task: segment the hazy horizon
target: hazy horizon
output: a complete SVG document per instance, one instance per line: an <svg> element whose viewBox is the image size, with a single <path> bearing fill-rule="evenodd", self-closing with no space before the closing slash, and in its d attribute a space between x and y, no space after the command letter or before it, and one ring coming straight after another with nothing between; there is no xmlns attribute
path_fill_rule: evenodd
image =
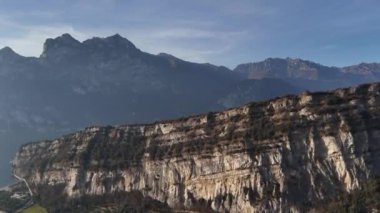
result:
<svg viewBox="0 0 380 213"><path fill-rule="evenodd" d="M207 62L232 68L241 63L260 61L268 57L293 58L301 58L332 66L343 66L367 62L378 62L380 58L377 50L380 46L376 35L380 33L380 28L376 26L380 17L377 10L380 3L374 0L358 1L327 1L309 2L302 0L282 2L274 1L241 1L237 2L223 1L201 1L181 2L169 0L159 2L146 0L138 1L100 0L96 4L85 0L68 3L64 0L52 1L37 1L19 2L2 0L0 4L0 48L9 46L22 56L38 56L42 51L42 44L46 38L53 38L67 32L80 41L96 36L103 37L118 33L131 41L142 50L154 54L161 52L169 53L185 60L202 63Z"/></svg>

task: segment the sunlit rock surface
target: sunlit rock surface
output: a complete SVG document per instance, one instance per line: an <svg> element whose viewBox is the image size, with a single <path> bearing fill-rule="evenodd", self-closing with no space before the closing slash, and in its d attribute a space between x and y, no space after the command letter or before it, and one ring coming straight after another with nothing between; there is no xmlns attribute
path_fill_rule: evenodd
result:
<svg viewBox="0 0 380 213"><path fill-rule="evenodd" d="M103 194L118 191L140 191L144 195L168 204L172 209L184 209L201 205L219 212L260 212L264 211L303 212L313 207L317 202L335 197L340 193L360 188L362 183L370 177L380 175L380 83L320 93L304 93L298 96L286 96L265 102L253 103L221 112L211 113L175 120L157 122L152 124L99 127L93 127L50 141L44 141L28 144L21 147L12 163L15 173L24 178L33 186L53 187L59 185L63 185L61 192L70 197L78 197L88 194Z"/></svg>

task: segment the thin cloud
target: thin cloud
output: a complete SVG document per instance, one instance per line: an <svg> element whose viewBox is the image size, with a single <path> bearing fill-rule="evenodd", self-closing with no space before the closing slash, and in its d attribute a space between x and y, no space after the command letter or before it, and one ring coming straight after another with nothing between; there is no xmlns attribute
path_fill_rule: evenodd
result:
<svg viewBox="0 0 380 213"><path fill-rule="evenodd" d="M176 28L178 29L173 29L161 30L154 32L150 34L150 37L161 39L176 39L180 38L189 39L187 38L196 39L200 38L202 39L206 38L217 39L233 37L239 36L245 34L245 32L222 31L220 31L204 30L200 29L182 28Z"/></svg>
<svg viewBox="0 0 380 213"><path fill-rule="evenodd" d="M61 35L64 33L69 33L78 39L82 40L88 37L87 35L74 29L72 26L66 25L51 25L47 26L41 25L32 25L24 24L14 21L10 20L4 17L0 17L0 28L12 31L15 35L11 34L7 36L0 36L0 47L8 46L15 50L18 53L25 56L37 56L42 53L43 45L44 41L48 38L53 38Z"/></svg>
<svg viewBox="0 0 380 213"><path fill-rule="evenodd" d="M28 30L26 29L27 32L22 36L13 38L8 37L0 38L0 46L9 46L13 49L18 53L25 56L37 56L42 53L43 45L44 41L48 38L53 38L63 34L64 33L69 33L78 38L83 38L84 36L83 34L75 30L69 26L35 26L37 27L32 27Z"/></svg>
<svg viewBox="0 0 380 213"><path fill-rule="evenodd" d="M338 45L334 44L326 44L328 45L323 45L321 48L321 49L330 50L338 48Z"/></svg>
<svg viewBox="0 0 380 213"><path fill-rule="evenodd" d="M261 5L259 1L246 0L242 0L238 1L227 1L221 4L218 1L220 9L224 14L236 16L248 16L252 17L259 16L265 16L272 15L276 12L276 8L266 7L262 5Z"/></svg>
<svg viewBox="0 0 380 213"><path fill-rule="evenodd" d="M0 1L0 47L9 46L23 55L31 55L38 56L41 52L44 39L58 36L64 33L69 33L79 40L83 40L94 36L103 37L118 33L132 41L141 50L152 53L166 52L190 61L203 62L207 61L232 67L243 62L260 60L264 58L274 56L285 57L294 55L313 58L321 63L334 64L351 64L357 61L375 60L378 56L376 51L379 47L377 40L380 28L377 24L380 16L376 9L380 6L377 0L365 0L339 1L335 2L296 0L291 2L250 0L232 1L227 0L203 1L198 0L188 1L162 0L164 1L142 0L121 1L117 0L101 0L94 3L90 0L81 0L68 4L65 0L47 1L32 0L22 4L17 1ZM338 45L338 48L331 48L330 44Z"/></svg>
<svg viewBox="0 0 380 213"><path fill-rule="evenodd" d="M120 28L86 29L79 31L68 25L33 25L20 23L3 18L0 21L0 26L7 28L12 27L14 31L19 31L20 36L0 37L0 46L9 46L21 55L28 56L39 56L42 51L44 41L48 38L53 38L61 35L64 33L68 33L78 40L82 41L94 36L105 37L115 33L119 33L128 38L140 48L144 51L155 54L162 52L166 52L175 55L180 58L191 61L203 63L209 61L213 55L223 54L232 49L238 41L247 36L247 32L243 31L226 31L210 30L191 28L158 28L153 30L139 27L136 29L130 29L126 30ZM212 43L207 40L212 40Z"/></svg>
<svg viewBox="0 0 380 213"><path fill-rule="evenodd" d="M244 31L218 31L189 28L169 28L167 29L157 29L149 33L145 32L145 30L139 31L135 31L128 36L137 46L146 51L155 54L162 52L165 52L186 60L201 63L212 61L212 58L218 55L227 53L237 46L239 42L240 42L248 37L248 33ZM128 35L128 32L124 33Z"/></svg>

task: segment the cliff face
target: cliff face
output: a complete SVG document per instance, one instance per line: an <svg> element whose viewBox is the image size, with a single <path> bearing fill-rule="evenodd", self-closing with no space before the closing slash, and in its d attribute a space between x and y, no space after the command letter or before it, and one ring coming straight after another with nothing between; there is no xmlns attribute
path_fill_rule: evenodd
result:
<svg viewBox="0 0 380 213"><path fill-rule="evenodd" d="M224 111L146 125L129 125L113 127L94 127L51 141L43 141L22 146L13 161L14 172L25 179L33 186L56 187L61 185L61 193L71 197L79 197L85 195L103 194L119 191L139 191L144 195L166 203L171 207L177 209L189 208L201 205L216 211L251 212L266 210L297 211L307 210L318 202L358 188L371 176L380 176L380 83L322 93L304 93L298 96L287 96L265 102L255 103Z"/></svg>

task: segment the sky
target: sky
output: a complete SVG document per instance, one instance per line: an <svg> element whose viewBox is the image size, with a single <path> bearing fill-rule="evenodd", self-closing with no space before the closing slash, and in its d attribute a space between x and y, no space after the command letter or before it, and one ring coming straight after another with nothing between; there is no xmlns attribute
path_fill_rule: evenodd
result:
<svg viewBox="0 0 380 213"><path fill-rule="evenodd" d="M8 46L23 56L40 56L46 38L54 38L64 33L69 33L75 38L81 41L94 37L106 37L117 33L130 40L141 50L154 54L162 52L169 53L185 60L203 63L207 62L232 68L241 63L254 62L270 57L284 57L301 58L332 66L343 66L366 62L380 62L380 0L320 0L316 1L304 0L235 0L193 0L189 1L173 0L34 0L0 0L0 48Z"/></svg>

